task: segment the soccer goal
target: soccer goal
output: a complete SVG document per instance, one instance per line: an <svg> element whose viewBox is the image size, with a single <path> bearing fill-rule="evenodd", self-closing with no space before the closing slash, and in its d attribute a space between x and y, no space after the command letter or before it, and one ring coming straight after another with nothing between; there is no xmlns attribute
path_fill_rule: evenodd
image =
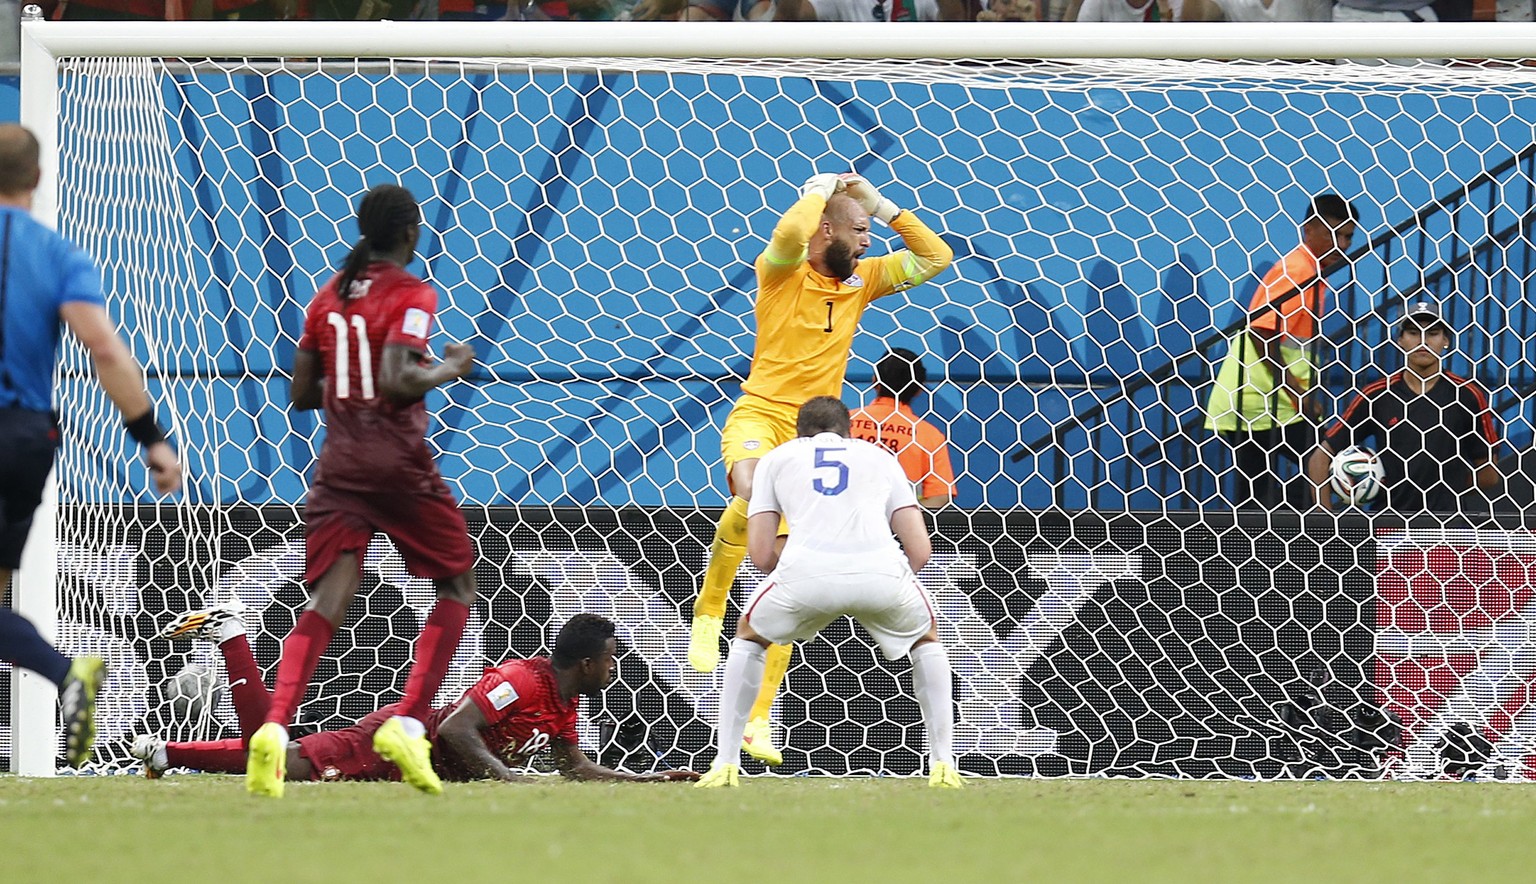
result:
<svg viewBox="0 0 1536 884"><path fill-rule="evenodd" d="M480 360L474 376L430 397L432 444L477 536L482 594L440 702L505 656L545 654L557 626L578 610L608 615L621 627L620 681L586 709L584 741L609 764L703 767L721 678L687 666L688 618L724 489L719 432L753 352L753 259L809 174L854 169L943 234L957 253L944 277L871 306L856 340L844 394L849 405L871 400L873 367L891 347L921 354L929 379L915 410L947 433L956 475L954 503L934 512L936 555L922 575L954 664L961 768L986 775L1439 776L1458 734L1471 768L1524 777L1536 738L1530 605L1536 546L1519 518L1530 497L1517 481L1531 437L1535 69L1520 58L1536 43L1535 25L882 26L366 23L24 24L22 118L43 141L47 172L34 209L101 263L107 295L188 465L188 490L173 501L149 497L143 470L72 343L60 379L65 445L14 602L74 652L100 652L113 668L100 711L100 769L125 769L132 735L227 736L234 723L216 650L154 638L176 612L236 597L260 661L269 669L304 597L299 509L323 429L315 414L287 410L287 381L305 305L353 243L352 209L370 184L398 181L423 201L425 232L416 269L445 293L435 342L470 341ZM1443 367L1482 386L1500 438L1493 455L1506 479L1454 513L1397 518L1342 499L1329 514L1234 505L1234 447L1204 425L1211 388L1263 275L1298 246L1313 197L1333 193L1359 211L1347 259L1329 268L1321 335L1307 354L1328 421L1360 390L1404 367L1397 336L1410 302L1433 301L1455 334ZM786 772L911 774L922 766L922 729L905 662L887 663L850 622L799 648L772 717ZM380 538L366 556L364 593L324 658L296 728L338 727L397 697L430 591ZM57 752L51 689L19 674L1 747L23 773L51 773ZM761 576L745 567L735 588L738 605Z"/></svg>

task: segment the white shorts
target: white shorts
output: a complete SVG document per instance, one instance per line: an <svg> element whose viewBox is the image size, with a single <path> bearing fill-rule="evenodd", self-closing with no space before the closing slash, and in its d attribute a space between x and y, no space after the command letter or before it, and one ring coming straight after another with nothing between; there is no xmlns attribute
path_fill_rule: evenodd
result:
<svg viewBox="0 0 1536 884"><path fill-rule="evenodd" d="M754 631L777 645L811 638L839 616L851 615L869 632L888 660L896 660L909 652L913 644L936 625L928 595L908 568L890 569L885 574L869 570L867 557L855 557L864 570L837 568L836 559L798 560L787 579L777 570L768 576L747 601L745 616ZM814 567L823 562L832 567Z"/></svg>

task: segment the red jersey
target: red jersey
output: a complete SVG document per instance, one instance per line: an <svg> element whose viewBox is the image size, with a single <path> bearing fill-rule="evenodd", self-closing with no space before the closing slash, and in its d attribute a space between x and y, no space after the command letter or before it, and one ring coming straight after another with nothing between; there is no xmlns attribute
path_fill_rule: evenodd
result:
<svg viewBox="0 0 1536 884"><path fill-rule="evenodd" d="M430 285L391 262L373 262L354 283L355 298L339 298L334 277L316 295L308 309L299 349L319 353L325 378L324 407L327 431L313 481L342 490L363 492L386 491L425 492L437 489L438 473L425 439L428 418L423 400L401 403L378 394L377 387L385 346L397 343L427 353L427 340L437 307L437 293Z"/></svg>
<svg viewBox="0 0 1536 884"><path fill-rule="evenodd" d="M456 702L432 713L426 724L429 736L435 744L439 725L464 702L474 702L479 708L487 723L481 730L481 737L490 751L511 766L520 766L530 757L558 740L573 746L580 744L577 729L579 702L575 697L568 702L561 699L554 670L549 658L532 658L525 660L511 660L489 670ZM439 764L450 777L464 779L463 772L456 770L455 760L443 753Z"/></svg>

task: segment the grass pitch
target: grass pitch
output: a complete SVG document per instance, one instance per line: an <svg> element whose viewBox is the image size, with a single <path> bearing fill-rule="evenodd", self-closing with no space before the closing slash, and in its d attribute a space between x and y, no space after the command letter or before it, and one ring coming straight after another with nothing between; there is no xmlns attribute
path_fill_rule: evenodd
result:
<svg viewBox="0 0 1536 884"><path fill-rule="evenodd" d="M931 791L918 779L746 778L738 791L701 791L682 785L580 784L554 780L528 785L452 784L440 799L421 795L400 784L290 784L283 801L250 799L240 778L187 775L154 782L135 777L0 778L0 868L9 882L183 881L210 884L317 882L676 882L685 881L970 882L1368 882L1532 880L1536 790L1522 784L970 780L961 793Z"/></svg>

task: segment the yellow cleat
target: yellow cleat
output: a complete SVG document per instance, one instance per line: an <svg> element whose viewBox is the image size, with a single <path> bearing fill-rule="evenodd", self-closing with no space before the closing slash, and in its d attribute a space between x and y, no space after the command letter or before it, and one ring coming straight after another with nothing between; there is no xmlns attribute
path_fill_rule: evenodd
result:
<svg viewBox="0 0 1536 884"><path fill-rule="evenodd" d="M723 618L707 615L696 615L692 622L688 659L691 666L699 672L713 672L717 667L720 659L719 642L723 626Z"/></svg>
<svg viewBox="0 0 1536 884"><path fill-rule="evenodd" d="M97 695L105 678L106 670L103 660L98 657L82 656L73 659L60 692L61 719L65 733L67 761L72 768L80 768L90 761L96 735L95 712Z"/></svg>
<svg viewBox="0 0 1536 884"><path fill-rule="evenodd" d="M748 722L745 728L742 744L743 748L750 756L771 766L781 764L783 760L782 752L774 745L770 721L765 718L757 718Z"/></svg>
<svg viewBox="0 0 1536 884"><path fill-rule="evenodd" d="M959 772L953 765L943 762L933 763L928 786L932 788L957 789L964 788L964 783Z"/></svg>
<svg viewBox="0 0 1536 884"><path fill-rule="evenodd" d="M424 732L414 735L407 731L406 720L403 716L393 716L380 727L373 737L373 749L380 757L394 764L400 771L404 781L419 790L432 795L443 794L443 784L431 764L431 744ZM416 729L421 727L419 723L415 723Z"/></svg>
<svg viewBox="0 0 1536 884"><path fill-rule="evenodd" d="M246 775L246 787L249 794L275 798L283 798L288 740L288 734L284 727L274 722L266 722L249 739Z"/></svg>
<svg viewBox="0 0 1536 884"><path fill-rule="evenodd" d="M704 775L694 784L694 788L735 788L739 786L739 766L735 764L716 764L712 765L710 771Z"/></svg>

